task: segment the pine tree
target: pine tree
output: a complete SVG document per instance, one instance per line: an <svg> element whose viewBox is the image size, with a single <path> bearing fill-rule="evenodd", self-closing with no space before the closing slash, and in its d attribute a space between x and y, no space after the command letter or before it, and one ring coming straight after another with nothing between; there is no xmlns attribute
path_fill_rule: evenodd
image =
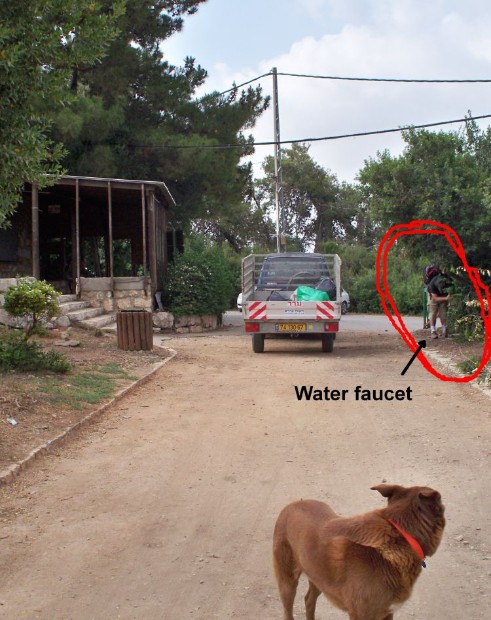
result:
<svg viewBox="0 0 491 620"><path fill-rule="evenodd" d="M68 151L65 163L70 173L75 174L166 181L179 206L172 215L174 225L186 226L192 218L218 216L238 207L251 180L251 166L241 164L241 157L253 153L252 138L242 133L253 125L268 103L262 96L260 87L240 92L236 89L225 95L212 93L196 98L196 90L206 82L207 73L193 58L187 57L182 67L173 66L165 60L165 40L181 29L184 17L193 13L204 0L167 1L127 0L125 13L118 21L119 34L110 45L107 54L97 66L82 63L74 67L71 75L72 105L56 116L54 139L63 143ZM223 149L211 148L223 144L238 144L239 147Z"/></svg>

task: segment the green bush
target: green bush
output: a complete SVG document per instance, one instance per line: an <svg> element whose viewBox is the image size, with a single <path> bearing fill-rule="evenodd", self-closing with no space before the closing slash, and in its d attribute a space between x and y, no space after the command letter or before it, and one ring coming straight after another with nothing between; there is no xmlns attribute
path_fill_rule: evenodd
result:
<svg viewBox="0 0 491 620"><path fill-rule="evenodd" d="M352 311L363 313L383 313L382 305L376 287L376 269L377 247L367 248L361 245L353 245L336 242L327 242L322 245L321 252L338 253L342 260L342 285L349 292ZM388 258L387 273L389 285L389 292L400 314L418 315L423 313L423 285L422 276L425 265L430 261L424 257L414 261L402 247L392 249Z"/></svg>
<svg viewBox="0 0 491 620"><path fill-rule="evenodd" d="M389 256L388 263L388 278L391 295L400 313L408 315L423 315L423 310L425 287L423 279L424 268L430 261L424 257L417 260L413 258L405 251L394 248Z"/></svg>
<svg viewBox="0 0 491 620"><path fill-rule="evenodd" d="M448 322L451 332L458 334L464 341L476 341L480 342L484 340L485 336L484 322L481 313L482 309L473 284L470 279L468 273L461 267L451 270L452 284L450 291L451 295L450 300ZM491 287L490 271L485 269L478 268L478 272L483 283L489 288ZM484 296L484 309L486 314L490 313L487 302Z"/></svg>
<svg viewBox="0 0 491 620"><path fill-rule="evenodd" d="M170 270L166 290L166 305L177 318L184 315L220 315L230 307L230 303L235 291L235 275L220 247L215 245L208 245L199 237L190 240L182 254L178 255Z"/></svg>
<svg viewBox="0 0 491 620"><path fill-rule="evenodd" d="M13 317L25 319L29 323L28 334L36 332L39 328L40 321L49 319L58 313L58 308L57 299L59 294L51 285L44 281L40 280L34 280L22 278L16 286L10 287L5 294L5 298L3 308Z"/></svg>
<svg viewBox="0 0 491 620"><path fill-rule="evenodd" d="M481 313L481 307L478 300L465 301L457 306L453 295L451 308L452 312L449 312L449 324L452 330L456 332L466 341L473 342L480 342L484 341L485 335L484 322ZM486 303L485 302L486 313L488 312Z"/></svg>
<svg viewBox="0 0 491 620"><path fill-rule="evenodd" d="M376 288L375 273L375 269L364 268L362 271L352 278L350 288L347 289L350 295L351 309L356 312L365 313L382 313L383 311L379 295ZM342 286L345 286L344 281Z"/></svg>
<svg viewBox="0 0 491 620"><path fill-rule="evenodd" d="M67 373L70 369L70 365L68 361L55 351L43 352L41 346L36 343L28 341L24 333L10 330L3 330L0 334L0 371L3 372L14 370L19 371L26 371L47 370L59 373Z"/></svg>

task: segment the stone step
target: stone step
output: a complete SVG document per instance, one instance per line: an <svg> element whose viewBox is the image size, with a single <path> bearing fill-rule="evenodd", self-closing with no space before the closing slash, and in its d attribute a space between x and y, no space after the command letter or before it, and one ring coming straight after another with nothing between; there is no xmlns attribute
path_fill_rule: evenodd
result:
<svg viewBox="0 0 491 620"><path fill-rule="evenodd" d="M69 302L76 301L78 300L77 295L73 294L63 294L58 297L58 302L59 304L63 304Z"/></svg>
<svg viewBox="0 0 491 620"><path fill-rule="evenodd" d="M116 314L109 314L104 314L83 320L78 323L79 326L86 329L94 330L106 328L105 329L111 330L116 328Z"/></svg>
<svg viewBox="0 0 491 620"><path fill-rule="evenodd" d="M89 302L83 301L70 301L59 304L59 310L61 315L67 315L73 312L87 308L91 307Z"/></svg>
<svg viewBox="0 0 491 620"><path fill-rule="evenodd" d="M75 322L77 323L84 320L90 319L94 317L99 316L104 314L104 310L101 308L97 308L90 307L66 313L66 315L70 320L71 322Z"/></svg>

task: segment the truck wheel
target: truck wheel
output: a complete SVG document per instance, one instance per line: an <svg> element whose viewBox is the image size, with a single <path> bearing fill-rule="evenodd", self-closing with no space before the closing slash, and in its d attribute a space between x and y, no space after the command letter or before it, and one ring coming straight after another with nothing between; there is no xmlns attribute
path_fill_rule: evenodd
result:
<svg viewBox="0 0 491 620"><path fill-rule="evenodd" d="M263 353L264 351L264 341L265 337L264 334L253 334L252 337L252 344L253 352L258 353Z"/></svg>
<svg viewBox="0 0 491 620"><path fill-rule="evenodd" d="M334 343L334 335L332 334L323 334L322 337L322 352L326 352L329 353L333 351Z"/></svg>

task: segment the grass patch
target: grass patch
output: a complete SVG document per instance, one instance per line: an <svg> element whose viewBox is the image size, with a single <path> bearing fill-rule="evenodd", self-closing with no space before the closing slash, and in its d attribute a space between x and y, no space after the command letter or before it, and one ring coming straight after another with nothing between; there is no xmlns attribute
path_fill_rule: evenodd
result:
<svg viewBox="0 0 491 620"><path fill-rule="evenodd" d="M476 369L479 365L481 359L476 356L472 356L462 361L457 364L458 367L461 372L467 375L472 374Z"/></svg>
<svg viewBox="0 0 491 620"><path fill-rule="evenodd" d="M479 366L481 362L481 358L478 356L472 356L462 361L457 364L460 371L465 374L468 375L472 374ZM482 384L491 385L491 367L488 363L483 369L480 374L478 378L478 382Z"/></svg>
<svg viewBox="0 0 491 620"><path fill-rule="evenodd" d="M97 369L97 372L105 374L124 375L126 376L126 372L116 363L108 363L103 366L98 367L92 367L92 369Z"/></svg>
<svg viewBox="0 0 491 620"><path fill-rule="evenodd" d="M51 403L61 404L73 409L83 409L85 405L93 405L105 400L111 396L117 389L121 380L130 380L135 379L116 364L110 363L93 367L89 369L77 372L67 377L62 378L56 377L44 377L39 384L39 390L43 392Z"/></svg>
<svg viewBox="0 0 491 620"><path fill-rule="evenodd" d="M105 365L95 366L88 367L88 371L98 373L105 375L111 375L118 376L118 378L122 378L127 379L134 380L137 378L131 375L130 375L124 370L116 363L106 363Z"/></svg>

